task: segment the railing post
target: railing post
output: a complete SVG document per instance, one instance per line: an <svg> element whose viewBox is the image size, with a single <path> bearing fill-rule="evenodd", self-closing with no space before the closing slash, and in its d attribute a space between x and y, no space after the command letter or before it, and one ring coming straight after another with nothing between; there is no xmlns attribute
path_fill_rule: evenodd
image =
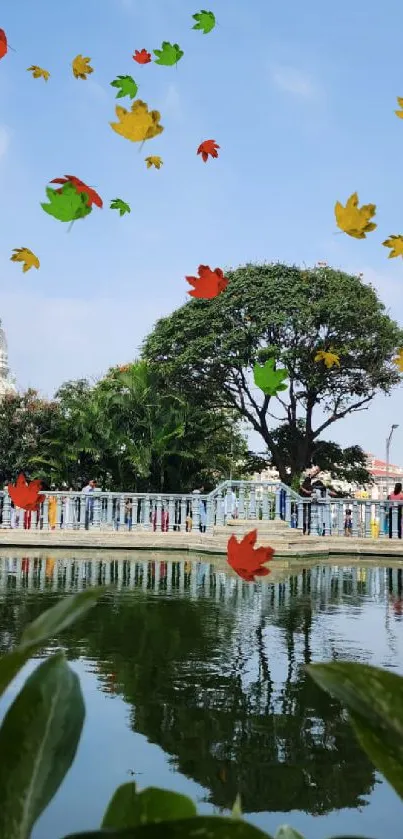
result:
<svg viewBox="0 0 403 839"><path fill-rule="evenodd" d="M280 516L281 510L281 486L278 486L275 491L275 520L280 519L281 515Z"/></svg>
<svg viewBox="0 0 403 839"><path fill-rule="evenodd" d="M250 518L252 520L256 519L256 493L255 486L252 484L250 491L249 519Z"/></svg>
<svg viewBox="0 0 403 839"><path fill-rule="evenodd" d="M245 513L245 487L243 482L241 482L239 487L238 510L238 517L243 520Z"/></svg>
<svg viewBox="0 0 403 839"><path fill-rule="evenodd" d="M286 492L285 514L285 519L286 523L291 524L291 496L289 492Z"/></svg>
<svg viewBox="0 0 403 839"><path fill-rule="evenodd" d="M7 486L5 486L4 489L3 501L2 518L2 523L1 525L2 529L7 529L11 527L11 502Z"/></svg>
<svg viewBox="0 0 403 839"><path fill-rule="evenodd" d="M214 501L208 496L206 507L206 532L212 532L214 528Z"/></svg>
<svg viewBox="0 0 403 839"><path fill-rule="evenodd" d="M200 492L196 489L192 494L192 515L193 527L195 530L199 530L200 520L200 511L199 507L200 503Z"/></svg>
<svg viewBox="0 0 403 839"><path fill-rule="evenodd" d="M90 494L90 498L89 505L92 501L92 522L90 522L91 526L94 528L100 529L101 523L101 489L94 489L93 493ZM91 510L91 506L89 507L89 514ZM91 499L91 495L93 496Z"/></svg>

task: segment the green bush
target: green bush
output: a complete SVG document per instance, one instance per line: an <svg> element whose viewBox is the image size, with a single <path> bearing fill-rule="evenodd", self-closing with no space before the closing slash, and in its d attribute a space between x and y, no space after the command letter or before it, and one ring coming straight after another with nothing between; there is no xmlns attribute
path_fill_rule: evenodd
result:
<svg viewBox="0 0 403 839"><path fill-rule="evenodd" d="M5 839L28 839L37 820L55 795L74 760L84 724L85 706L78 677L70 668L63 653L58 652L41 663L27 680L5 716L0 731L0 838ZM399 794L403 798L403 678L376 668L338 661L334 664L312 665L308 670L317 683L347 706L353 727L362 746L375 765ZM151 787L139 792L134 782L119 786L108 806L99 830L71 835L63 839L89 839L99 837L114 839L221 839L272 839L267 834L242 820L240 801L235 802L231 817L200 816L191 800L180 794ZM0 696L23 666L48 638L61 631L91 608L99 597L101 589L93 589L63 599L33 622L25 631L18 647L0 659ZM275 839L304 839L301 835L288 826L278 828Z"/></svg>

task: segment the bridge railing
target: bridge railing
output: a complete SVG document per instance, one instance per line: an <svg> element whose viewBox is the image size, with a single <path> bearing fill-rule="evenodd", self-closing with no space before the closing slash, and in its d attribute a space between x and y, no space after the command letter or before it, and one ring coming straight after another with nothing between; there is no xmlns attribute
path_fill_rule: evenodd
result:
<svg viewBox="0 0 403 839"><path fill-rule="evenodd" d="M0 492L0 528L49 530L54 529L75 530L130 531L135 530L167 532L212 532L214 528L226 525L229 519L239 518L253 523L259 521L284 521L288 526L301 532L324 536L345 535L364 538L402 538L402 505L397 502L363 499L307 498L302 497L280 481L228 481L223 482L208 495L196 492L183 494L161 493L104 492L96 489L93 493L57 491L44 492L45 499L36 511L28 512L14 506L6 488ZM345 528L347 510L351 510L351 527Z"/></svg>

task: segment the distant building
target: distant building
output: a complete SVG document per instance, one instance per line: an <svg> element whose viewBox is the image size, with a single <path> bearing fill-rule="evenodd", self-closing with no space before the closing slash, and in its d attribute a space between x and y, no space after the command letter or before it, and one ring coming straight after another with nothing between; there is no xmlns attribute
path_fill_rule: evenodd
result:
<svg viewBox="0 0 403 839"><path fill-rule="evenodd" d="M371 496L374 500L385 498L393 489L396 482L403 482L403 467L398 466L390 463L387 473L387 462L376 458L370 452L367 456L367 462L366 467L373 477L374 482L372 486L372 491Z"/></svg>
<svg viewBox="0 0 403 839"><path fill-rule="evenodd" d="M11 375L10 369L8 365L8 351L7 342L4 330L1 326L1 320L0 322L0 399L9 394L15 394L17 391L15 377Z"/></svg>
<svg viewBox="0 0 403 839"><path fill-rule="evenodd" d="M390 463L387 474L387 463L374 457L370 452L366 456L366 467L373 479L373 483L368 485L362 486L345 481L332 479L330 473L326 472L322 472L320 476L325 484L331 484L335 490L363 498L367 497L375 500L379 500L386 497L393 490L395 483L400 482L403 484L403 468ZM279 481L279 472L273 467L268 467L260 473L253 474L253 481Z"/></svg>

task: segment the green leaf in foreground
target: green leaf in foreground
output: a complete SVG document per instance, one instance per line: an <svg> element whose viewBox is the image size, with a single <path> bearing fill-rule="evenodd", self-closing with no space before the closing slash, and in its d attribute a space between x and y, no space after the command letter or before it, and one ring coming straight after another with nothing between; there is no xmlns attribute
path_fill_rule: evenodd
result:
<svg viewBox="0 0 403 839"><path fill-rule="evenodd" d="M150 824L133 828L118 830L105 830L84 832L67 836L63 839L100 839L104 837L110 839L162 839L212 839L271 839L271 837L255 827L242 821L221 817L198 816L190 819L183 819Z"/></svg>
<svg viewBox="0 0 403 839"><path fill-rule="evenodd" d="M0 836L9 839L28 839L34 824L56 793L75 757L85 717L85 708L78 677L69 667L63 653L58 653L45 661L31 674L5 716L0 732Z"/></svg>
<svg viewBox="0 0 403 839"><path fill-rule="evenodd" d="M138 90L138 86L132 76L128 75L119 75L115 80L110 83L113 87L117 88L119 92L116 94L116 98L122 98L127 96L131 99L134 99L136 97Z"/></svg>
<svg viewBox="0 0 403 839"><path fill-rule="evenodd" d="M204 10L199 11L201 12L196 13L192 16L196 23L192 28L195 30L202 30L204 34L207 34L215 27L216 23L215 16L213 12Z"/></svg>
<svg viewBox="0 0 403 839"><path fill-rule="evenodd" d="M116 198L111 201L110 205L110 209L114 209L119 211L120 216L122 216L126 213L130 213L131 211L130 205L122 200L121 198Z"/></svg>
<svg viewBox="0 0 403 839"><path fill-rule="evenodd" d="M277 392L287 390L287 386L283 381L288 377L288 373L286 369L274 369L275 360L273 358L269 358L262 367L260 364L255 364L253 370L255 383L266 395L275 396Z"/></svg>
<svg viewBox="0 0 403 839"><path fill-rule="evenodd" d="M196 815L196 808L193 802L185 796L178 793L151 787L137 793L135 783L127 783L117 789L109 804L102 823L102 828L125 828L143 825L149 823L191 818Z"/></svg>
<svg viewBox="0 0 403 839"><path fill-rule="evenodd" d="M27 661L40 647L43 643L66 628L85 614L93 606L104 589L97 587L86 590L75 595L62 598L57 604L43 613L27 627L24 632L19 646L10 653L0 658L0 696Z"/></svg>
<svg viewBox="0 0 403 839"><path fill-rule="evenodd" d="M70 183L65 183L63 187L59 190L55 190L51 188L46 188L46 193L49 203L40 203L43 210L58 220L64 222L70 222L84 217L91 213L92 207L88 207L88 195L84 192L77 192L75 186Z"/></svg>
<svg viewBox="0 0 403 839"><path fill-rule="evenodd" d="M312 665L306 669L319 686L346 705L350 715L351 721L361 745L375 766L385 777L403 799L403 678L393 673L366 665L347 662L334 662L336 663Z"/></svg>
<svg viewBox="0 0 403 839"><path fill-rule="evenodd" d="M305 839L302 835L291 827L287 825L284 825L279 827L275 835L275 839Z"/></svg>

